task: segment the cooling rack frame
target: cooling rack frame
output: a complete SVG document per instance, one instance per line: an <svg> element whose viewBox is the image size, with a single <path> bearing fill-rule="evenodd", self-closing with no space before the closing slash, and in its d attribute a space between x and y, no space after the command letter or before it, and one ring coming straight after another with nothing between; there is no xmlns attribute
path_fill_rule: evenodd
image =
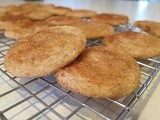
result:
<svg viewBox="0 0 160 120"><path fill-rule="evenodd" d="M9 39L4 37L3 32L1 32L0 35L0 73L8 78L6 82L4 78L0 80L0 86L2 84L1 83L6 84L11 83L9 82L16 84L16 87L11 85L11 89L7 90L0 94L0 102L2 98L14 92L18 92L16 91L22 89L22 93L25 92L29 95L24 97L24 99L20 100L9 106L3 108L3 106L0 107L0 118L4 120L13 119L16 117L8 117L5 113L14 109L25 102L27 102L31 99L34 99L43 106L43 108L39 110L39 111L32 115L27 118L28 120L35 119L40 119L40 118L45 116L44 114L47 110L56 116L57 116L57 118L65 120L68 119L74 119L75 114L80 119L87 119L87 118L88 113L84 118L83 115L84 111L81 113L78 112L83 108L86 110L85 112L89 111L90 112L96 116L95 118L100 118L108 120L112 119L121 120L125 118L131 110L135 104L143 94L144 92L155 77L160 68L160 58L149 59L143 60L137 60L137 62L141 67L141 73L144 78L141 82L140 87L130 95L133 97L128 96L123 98L119 100L114 100L106 98L107 99L96 99L84 97L73 93L64 89L60 86L58 84L55 80L51 81L46 77L34 78L32 78L24 83L18 78L15 77L11 75L5 70L3 62L6 51L15 43L15 40ZM77 106L73 110L69 109L70 113L64 117L61 113L54 109L53 106L54 106L65 98L67 98L71 99L77 103L76 105L71 103L67 103L72 105L73 106ZM47 90L51 88L55 88L53 89L56 90L62 95L57 98L52 102L49 104L42 99L37 96ZM43 88L36 92L31 90L33 88L27 86L29 85L36 84L34 83L38 81L43 81L45 85ZM95 45L100 45L100 40L92 41L92 40L88 42L88 46ZM100 107L101 111L94 107L93 107L92 103ZM120 108L120 111L115 110L112 110L116 108ZM108 116L104 113L107 113L108 111L110 115ZM49 76L54 79L55 79L54 76ZM101 101L105 102L101 105ZM112 118L112 112L117 114L113 114ZM107 112L100 112L104 111L107 110ZM51 119L47 117L46 117L46 119ZM23 97L20 92L19 94ZM43 84L39 84L42 85L43 87ZM54 90L53 93L51 94L54 94ZM83 98L83 100L80 99ZM37 117L40 116L42 117Z"/></svg>

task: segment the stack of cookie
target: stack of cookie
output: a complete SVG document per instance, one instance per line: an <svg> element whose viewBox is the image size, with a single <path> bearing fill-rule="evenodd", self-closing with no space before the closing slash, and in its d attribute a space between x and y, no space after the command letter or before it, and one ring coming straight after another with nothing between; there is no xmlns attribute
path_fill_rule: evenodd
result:
<svg viewBox="0 0 160 120"><path fill-rule="evenodd" d="M114 99L122 97L129 94L138 87L140 80L140 72L139 67L136 63L136 60L129 55L122 52L117 51L113 49L103 47L103 46L89 48L85 48L86 44L86 38L84 33L79 29L74 27L68 26L58 26L45 30L41 31L35 34L19 40L13 45L7 53L5 59L5 68L13 75L19 77L39 77L54 73L59 83L66 88L70 90L81 94L86 96L102 98L106 98L106 97Z"/></svg>
<svg viewBox="0 0 160 120"><path fill-rule="evenodd" d="M5 30L5 35L6 37L18 40L29 35L31 35L38 32L39 31L50 28L50 27L66 25L74 26L79 28L83 31L86 36L87 39L103 38L104 36L109 35L114 33L114 29L113 26L117 25L126 24L128 21L128 17L123 15L113 14L98 14L94 11L90 10L78 9L80 10L72 10L71 8L59 6L56 6L52 4L40 4L36 3L34 4L29 3L25 3L18 6L14 5L4 6L0 6L0 30Z"/></svg>
<svg viewBox="0 0 160 120"><path fill-rule="evenodd" d="M140 33L136 33L131 31L114 33L114 26L120 25L128 23L128 17L123 15L102 13L104 14L97 14L96 12L88 10L72 10L69 8L51 5L33 4L28 3L17 6L8 6L0 8L1 13L0 19L1 29L5 30L6 37L14 38L18 41L10 48L5 57L5 69L13 75L17 77L42 77L51 74L55 74L58 83L62 85L63 87L72 91L86 96L98 98L106 98L117 99L129 94L139 86L140 82L140 75L141 77L139 66L134 58L145 58L159 56L160 54L160 41L155 37L151 35ZM87 48L85 43L89 39L94 40L101 37L104 45ZM42 13L38 14L41 8ZM31 12L33 8L35 11Z"/></svg>

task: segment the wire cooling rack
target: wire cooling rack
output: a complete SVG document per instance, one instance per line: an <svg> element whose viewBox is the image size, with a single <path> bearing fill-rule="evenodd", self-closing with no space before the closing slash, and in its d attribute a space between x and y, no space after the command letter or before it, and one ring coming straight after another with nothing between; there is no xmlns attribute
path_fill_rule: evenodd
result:
<svg viewBox="0 0 160 120"><path fill-rule="evenodd" d="M152 81L156 75L159 69L160 63L160 59L158 58L142 60L137 60L137 62L140 66L141 70L141 82L138 89L129 95L121 99L115 100L107 99L97 99L85 97L66 90L61 87L56 81L53 75L38 78L22 79L14 77L5 70L3 62L4 61L4 57L7 51L15 42L15 40L5 38L2 31L0 34L0 116L2 120L33 120L48 120L52 119L57 120L61 119L66 120L66 119L75 120L84 120L88 119L103 120L116 120L114 119L120 120L124 119L131 110L134 105L138 100ZM87 44L92 45L99 45L99 40L92 42L91 41Z"/></svg>

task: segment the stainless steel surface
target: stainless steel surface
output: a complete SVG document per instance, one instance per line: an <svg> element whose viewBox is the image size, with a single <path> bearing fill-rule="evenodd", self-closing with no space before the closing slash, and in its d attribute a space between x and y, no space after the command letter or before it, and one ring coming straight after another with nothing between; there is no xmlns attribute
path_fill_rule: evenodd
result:
<svg viewBox="0 0 160 120"><path fill-rule="evenodd" d="M104 99L97 99L85 97L74 93L64 89L56 82L55 78L51 75L39 78L32 78L28 79L24 78L23 79L17 78L11 75L5 70L3 62L6 52L15 42L15 40L8 39L4 37L3 32L1 32L0 35L0 89L1 87L0 94L0 117L5 120L6 119L14 119L12 120L26 119L30 120L33 119L40 120L44 120L55 119L53 120L62 119L68 119L75 120L86 119L100 119L105 120L112 119L116 119L120 120L125 118L127 114L131 111L133 106L134 106L156 75L160 67L160 58L156 58L143 60L137 60L137 62L140 66L141 70L141 83L137 89L131 94L123 98L118 100ZM92 42L92 41L88 42L89 46L96 45L100 45L100 40ZM134 30L136 28L130 28ZM97 73L92 73L95 74Z"/></svg>

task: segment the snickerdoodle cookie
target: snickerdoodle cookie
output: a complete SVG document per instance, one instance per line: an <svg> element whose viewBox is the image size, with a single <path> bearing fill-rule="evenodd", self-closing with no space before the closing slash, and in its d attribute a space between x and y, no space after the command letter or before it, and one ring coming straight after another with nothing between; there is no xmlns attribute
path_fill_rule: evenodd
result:
<svg viewBox="0 0 160 120"><path fill-rule="evenodd" d="M123 51L130 54L131 55L135 58L148 58L153 57L160 56L160 41L155 37L151 35L147 35L143 33L139 33L131 31L126 31L128 32L122 32L105 37L104 42L105 46L108 47L112 47L118 51Z"/></svg>
<svg viewBox="0 0 160 120"><path fill-rule="evenodd" d="M113 49L105 49L104 47L100 46L98 47L86 48L82 54L78 57L78 59L68 66L63 68L56 73L56 77L59 84L60 84L65 88L72 91L89 97L102 98L109 98L116 99L120 98L129 94L133 91L139 86L140 80L140 72L139 67L135 60L132 56L123 53Z"/></svg>
<svg viewBox="0 0 160 120"><path fill-rule="evenodd" d="M10 49L7 53L5 57L5 67L8 72L9 72L13 75L19 77L38 77L47 75L56 71L65 66L71 62L82 52L85 47L86 43L86 39L84 33L83 35L82 31L76 28L67 26L62 26L64 27L57 27L39 32L31 36L25 38L15 43Z"/></svg>

